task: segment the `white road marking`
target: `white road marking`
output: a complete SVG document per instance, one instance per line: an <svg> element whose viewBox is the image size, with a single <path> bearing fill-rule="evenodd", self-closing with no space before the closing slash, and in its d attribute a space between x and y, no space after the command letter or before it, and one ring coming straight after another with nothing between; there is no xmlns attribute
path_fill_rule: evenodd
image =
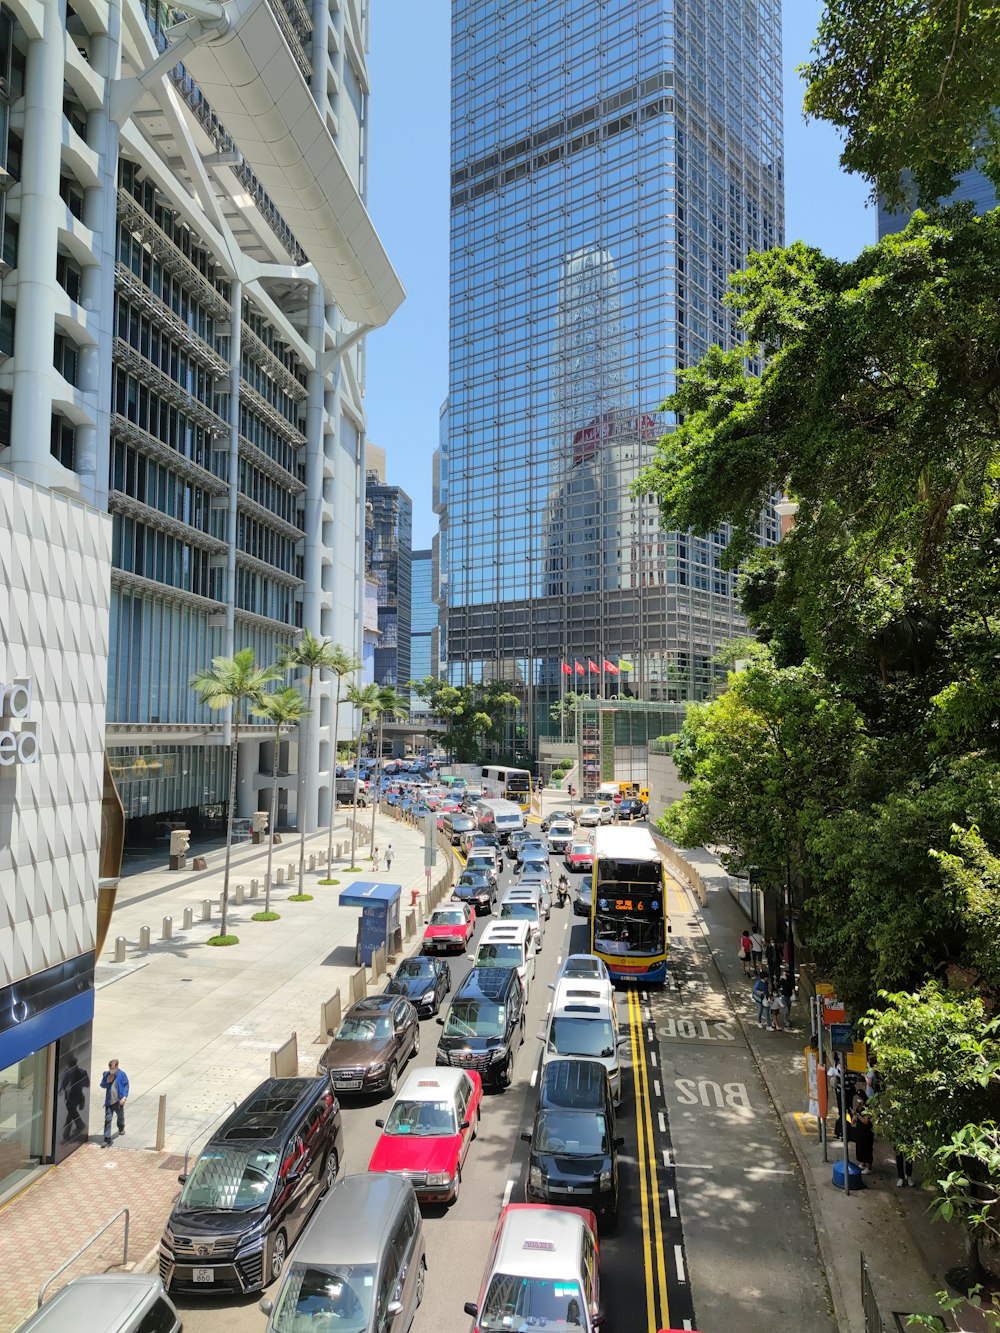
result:
<svg viewBox="0 0 1000 1333"><path fill-rule="evenodd" d="M678 1244L674 1246L675 1264L677 1271L678 1280L683 1283L687 1283L687 1277L682 1247Z"/></svg>
<svg viewBox="0 0 1000 1333"><path fill-rule="evenodd" d="M672 1189L668 1188L667 1193L669 1213L672 1218L676 1218L678 1215L675 1191Z"/></svg>
<svg viewBox="0 0 1000 1333"><path fill-rule="evenodd" d="M675 1169L684 1168L699 1170L713 1170L715 1169L713 1164L682 1162L674 1162Z"/></svg>
<svg viewBox="0 0 1000 1333"><path fill-rule="evenodd" d="M649 1051L649 1059L652 1066L656 1068L657 1062L657 1057L655 1051Z"/></svg>
<svg viewBox="0 0 1000 1333"><path fill-rule="evenodd" d="M512 1191L516 1183L515 1179L512 1178L507 1180L502 1202L502 1208L506 1208L509 1202Z"/></svg>
<svg viewBox="0 0 1000 1333"><path fill-rule="evenodd" d="M662 1091L661 1086L659 1080L654 1079L653 1083L655 1095L658 1099L662 1097Z"/></svg>
<svg viewBox="0 0 1000 1333"><path fill-rule="evenodd" d="M644 1007L643 1018L647 1023L652 1023L651 1011L648 1005Z"/></svg>
<svg viewBox="0 0 1000 1333"><path fill-rule="evenodd" d="M561 954L557 956L557 964L562 964L563 962L563 954L562 956Z"/></svg>
<svg viewBox="0 0 1000 1333"><path fill-rule="evenodd" d="M536 1086L538 1070L537 1069L533 1069L530 1078L530 1086L534 1087Z"/></svg>
<svg viewBox="0 0 1000 1333"><path fill-rule="evenodd" d="M665 1134L666 1130L665 1116L663 1110L658 1113L658 1120L660 1132Z"/></svg>
<svg viewBox="0 0 1000 1333"><path fill-rule="evenodd" d="M682 1326L684 1330L693 1330L693 1325L690 1319L686 1318L683 1322L683 1326Z"/></svg>
<svg viewBox="0 0 1000 1333"><path fill-rule="evenodd" d="M793 1175L795 1174L794 1170L782 1168L771 1168L755 1166L744 1167L745 1173L749 1175L768 1175L772 1174Z"/></svg>
<svg viewBox="0 0 1000 1333"><path fill-rule="evenodd" d="M644 990L640 990L640 996L643 1001L648 1001L649 997L648 991Z"/></svg>
<svg viewBox="0 0 1000 1333"><path fill-rule="evenodd" d="M662 1155L665 1168L670 1168L672 1163L671 1158L671 1149L662 1149Z"/></svg>
<svg viewBox="0 0 1000 1333"><path fill-rule="evenodd" d="M652 1043L655 1039L655 1034L653 1028L649 1026L648 1031L648 1040Z"/></svg>

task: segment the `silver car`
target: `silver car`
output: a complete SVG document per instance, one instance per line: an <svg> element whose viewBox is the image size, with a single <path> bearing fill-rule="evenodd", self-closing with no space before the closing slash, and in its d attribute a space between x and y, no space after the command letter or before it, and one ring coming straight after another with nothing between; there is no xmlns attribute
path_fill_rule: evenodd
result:
<svg viewBox="0 0 1000 1333"><path fill-rule="evenodd" d="M341 1328L356 1333L404 1333L409 1329L424 1293L427 1267L421 1216L414 1189L407 1179L391 1174L373 1173L347 1176L333 1186L307 1226L285 1268L281 1285L273 1299L260 1300L260 1308L268 1316L267 1333L300 1328Z"/></svg>

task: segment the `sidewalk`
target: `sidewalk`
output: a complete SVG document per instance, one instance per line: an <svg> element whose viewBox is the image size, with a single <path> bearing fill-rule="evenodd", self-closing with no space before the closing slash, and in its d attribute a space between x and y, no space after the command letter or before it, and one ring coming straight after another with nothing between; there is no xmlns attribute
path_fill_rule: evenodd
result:
<svg viewBox="0 0 1000 1333"><path fill-rule="evenodd" d="M703 877L708 888L708 908L695 910L749 1046L800 1167L841 1333L865 1333L861 1286L861 1254L867 1260L873 1292L887 1327L896 1328L893 1314L939 1313L935 1292L945 1289L944 1271L964 1260L959 1231L934 1220L927 1213L928 1195L921 1189L897 1190L894 1156L890 1145L877 1140L873 1173L865 1178L866 1189L846 1194L832 1185L832 1162L841 1158L842 1146L832 1138L833 1114L830 1118L829 1162L824 1163L816 1119L806 1113L805 1050L810 1038L807 1007L795 1000L790 1029L776 1034L758 1027L749 985L738 956L739 937L748 919L728 890L728 878L717 858L703 848L682 850L681 854ZM986 1324L972 1311L951 1327L978 1333ZM914 1177L921 1178L919 1162Z"/></svg>
<svg viewBox="0 0 1000 1333"><path fill-rule="evenodd" d="M216 948L204 942L219 930L217 910L209 922L200 921L201 900L218 897L222 881L222 853L214 854L202 875L153 868L124 879L98 971L91 1078L90 1142L0 1210L0 1333L16 1328L34 1307L38 1289L53 1270L123 1205L135 1209L129 1260L140 1263L157 1240L174 1196L186 1146L198 1147L213 1124L269 1074L270 1053L296 1032L300 1073L311 1074L328 1038L320 1033L320 1006L339 991L343 1008L348 1006L347 982L354 971L358 909L337 906L340 892L358 878L402 885L401 916L410 911L411 889L418 892L417 923L424 917L425 881L423 831L379 814L376 827L382 870L372 873L368 841L371 811L360 823L356 875L334 868L337 885L321 886L325 866L304 875L311 902L288 902L298 883L274 888L271 903L282 919L268 923L253 923L252 914L262 909L267 846L236 850L230 877L230 930L241 938L237 946ZM103 1099L96 1085L110 1057L118 1057L130 1080L125 1136L102 1148ZM68 1275L104 1270L121 1260L119 1227ZM170 914L179 928L185 906L195 906L194 927L159 942L159 919ZM298 859L298 839L289 839L274 849L274 868ZM236 907L234 886L259 877L261 895ZM165 1152L154 1151L160 1094L166 1096ZM325 860L327 832L307 837L306 854ZM126 963L114 964L114 940L121 934L128 940ZM151 948L141 953L136 945L141 925L153 926ZM339 823L334 842L349 841L350 829ZM391 872L384 869L387 844L395 849ZM439 849L434 881L448 865Z"/></svg>

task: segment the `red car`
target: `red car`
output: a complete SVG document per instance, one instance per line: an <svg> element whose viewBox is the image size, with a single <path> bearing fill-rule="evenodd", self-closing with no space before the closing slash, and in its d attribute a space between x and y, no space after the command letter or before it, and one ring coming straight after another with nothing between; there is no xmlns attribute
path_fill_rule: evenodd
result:
<svg viewBox="0 0 1000 1333"><path fill-rule="evenodd" d="M478 1132L483 1085L478 1073L459 1069L430 1067L412 1069L400 1090L387 1118L375 1121L382 1131L369 1163L369 1172L395 1172L405 1174L413 1186L419 1200L427 1202L455 1202L460 1190L462 1169L470 1144Z"/></svg>
<svg viewBox="0 0 1000 1333"><path fill-rule="evenodd" d="M434 910L429 919L423 937L423 951L427 953L438 953L450 950L462 953L467 947L474 931L476 918L475 910L467 904L454 902Z"/></svg>
<svg viewBox="0 0 1000 1333"><path fill-rule="evenodd" d="M579 871L583 870L588 871L593 869L593 848L591 844L584 842L572 842L567 846L564 857L566 865L570 870Z"/></svg>

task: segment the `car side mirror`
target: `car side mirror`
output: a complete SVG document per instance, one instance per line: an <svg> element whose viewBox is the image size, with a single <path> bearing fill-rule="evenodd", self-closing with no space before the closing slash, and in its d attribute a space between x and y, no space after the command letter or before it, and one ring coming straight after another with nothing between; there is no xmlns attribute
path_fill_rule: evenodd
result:
<svg viewBox="0 0 1000 1333"><path fill-rule="evenodd" d="M537 1033L537 1039L542 1041L546 1040L546 1033L543 1029L543 1031Z"/></svg>
<svg viewBox="0 0 1000 1333"><path fill-rule="evenodd" d="M521 1141L525 1142L530 1144L532 1137L531 1132L522 1132L520 1136Z"/></svg>
<svg viewBox="0 0 1000 1333"><path fill-rule="evenodd" d="M385 1119L379 1118L374 1121L377 1128L384 1128L385 1124Z"/></svg>
<svg viewBox="0 0 1000 1333"><path fill-rule="evenodd" d="M556 988L555 982L551 982L547 984L549 989L554 991Z"/></svg>
<svg viewBox="0 0 1000 1333"><path fill-rule="evenodd" d="M614 1146L619 1149L623 1148L625 1145L625 1139L623 1136L615 1137Z"/></svg>
<svg viewBox="0 0 1000 1333"><path fill-rule="evenodd" d="M599 1305L592 1319L592 1327L595 1329L602 1327L606 1319L606 1312L603 1305Z"/></svg>
<svg viewBox="0 0 1000 1333"><path fill-rule="evenodd" d="M263 1298L258 1302L258 1307L262 1313L269 1316L273 1310L273 1302L268 1298Z"/></svg>
<svg viewBox="0 0 1000 1333"><path fill-rule="evenodd" d="M467 1120L463 1120L459 1126L459 1130L464 1132L470 1128L471 1122Z"/></svg>
<svg viewBox="0 0 1000 1333"><path fill-rule="evenodd" d="M464 1312L474 1318L476 1318L478 1314L478 1306L473 1302L466 1302L464 1305Z"/></svg>
<svg viewBox="0 0 1000 1333"><path fill-rule="evenodd" d="M188 1177L186 1173L182 1173L177 1176L177 1180L180 1185L185 1185L187 1181Z"/></svg>
<svg viewBox="0 0 1000 1333"><path fill-rule="evenodd" d="M445 1021L443 1017L439 1016L436 1019L437 1024L443 1026Z"/></svg>

